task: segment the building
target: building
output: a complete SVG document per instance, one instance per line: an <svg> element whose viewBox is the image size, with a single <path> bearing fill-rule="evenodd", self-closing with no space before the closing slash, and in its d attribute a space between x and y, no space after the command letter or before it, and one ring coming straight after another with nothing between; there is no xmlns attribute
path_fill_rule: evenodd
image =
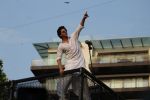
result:
<svg viewBox="0 0 150 100"><path fill-rule="evenodd" d="M94 71L93 72L96 77L102 81L116 92L117 92L125 97L126 99L131 100L149 100L150 96L149 94L150 92L150 37L138 37L134 38L127 38L117 39L97 40L90 40L92 43L93 48L91 52L92 56L92 67ZM57 48L59 44L59 42L49 42L45 43L37 43L33 44L36 49L41 57L43 59L39 60L34 60L32 61L31 70L34 74L36 76L47 73L58 71L58 69L56 61L56 56ZM90 61L90 59L88 47L84 42L81 42L81 46L86 60L87 67L91 66ZM65 63L65 59L63 59L64 64ZM48 81L51 82L53 81Z"/></svg>

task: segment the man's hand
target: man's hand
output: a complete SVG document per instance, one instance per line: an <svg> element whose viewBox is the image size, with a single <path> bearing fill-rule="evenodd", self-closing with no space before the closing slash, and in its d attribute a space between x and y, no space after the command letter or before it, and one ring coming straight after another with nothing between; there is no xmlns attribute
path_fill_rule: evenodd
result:
<svg viewBox="0 0 150 100"><path fill-rule="evenodd" d="M63 75L64 74L64 70L65 69L61 68L59 70L60 75Z"/></svg>
<svg viewBox="0 0 150 100"><path fill-rule="evenodd" d="M87 10L84 15L84 17L85 19L89 17L87 13Z"/></svg>
<svg viewBox="0 0 150 100"><path fill-rule="evenodd" d="M87 10L84 14L84 15L80 23L81 26L84 26L85 20L86 19L89 17L87 13Z"/></svg>
<svg viewBox="0 0 150 100"><path fill-rule="evenodd" d="M58 63L59 71L60 75L63 75L64 71L64 67L61 63L61 59L58 59L57 62Z"/></svg>

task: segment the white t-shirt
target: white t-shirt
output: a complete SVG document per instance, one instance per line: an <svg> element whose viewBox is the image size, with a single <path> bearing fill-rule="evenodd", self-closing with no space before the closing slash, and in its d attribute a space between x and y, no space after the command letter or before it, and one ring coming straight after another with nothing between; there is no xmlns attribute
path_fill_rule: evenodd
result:
<svg viewBox="0 0 150 100"><path fill-rule="evenodd" d="M78 68L85 67L85 62L84 57L81 50L79 41L78 40L78 39L80 32L83 28L83 26L79 25L76 30L77 31L73 32L71 38L69 39L69 43L60 43L58 47L57 54L57 60L62 58L62 54L65 53L66 57L66 61L67 59L65 66L64 65L66 71L67 70L76 69Z"/></svg>

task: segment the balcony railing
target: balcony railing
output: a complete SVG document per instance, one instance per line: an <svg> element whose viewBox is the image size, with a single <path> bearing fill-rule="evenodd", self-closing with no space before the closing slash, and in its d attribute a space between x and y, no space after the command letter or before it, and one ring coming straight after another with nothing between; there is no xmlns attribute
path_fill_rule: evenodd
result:
<svg viewBox="0 0 150 100"><path fill-rule="evenodd" d="M32 60L31 65L32 66L48 66L57 65L56 59L51 60L47 58L45 59L38 59ZM64 61L63 62L64 64Z"/></svg>
<svg viewBox="0 0 150 100"><path fill-rule="evenodd" d="M102 56L98 57L92 57L92 62L95 63L103 64L106 63L125 63L132 62L130 63L143 62L150 62L150 56L145 55L137 56L129 56L123 55L125 56L120 56L116 57L114 56L110 56L100 57Z"/></svg>
<svg viewBox="0 0 150 100"><path fill-rule="evenodd" d="M5 88L5 91L1 91L0 94L1 94L0 99L1 100L58 100L59 98L57 94L57 92L55 88L58 87L56 84L53 84L56 82L62 78L63 78L69 75L70 76L74 75L72 74L76 72L81 80L79 83L79 86L82 87L78 90L80 91L78 96L73 93L71 88L68 88L68 100L86 100L82 98L84 93L83 88L83 84L85 80L83 79L88 79L91 83L89 87L91 100L125 100L124 98L116 93L110 88L102 82L99 80L93 75L84 69L82 68L80 68L78 69L67 71L65 71L63 76L60 76L59 73L53 73L40 76L27 78L23 79L10 81L6 83L0 84L0 88ZM51 82L47 84L47 82L48 80L53 80L53 82L51 81Z"/></svg>
<svg viewBox="0 0 150 100"><path fill-rule="evenodd" d="M139 56L127 56L115 57L111 56L103 57L99 56L101 57L92 57L92 62L95 63L103 64L108 63L121 63L134 62L132 63L139 62L150 62L150 56L146 55L141 55ZM31 66L50 66L57 65L57 63L55 59L49 60L51 59L43 59L45 60L41 59L35 59L37 60L32 60ZM63 63L65 63L65 60L63 60Z"/></svg>

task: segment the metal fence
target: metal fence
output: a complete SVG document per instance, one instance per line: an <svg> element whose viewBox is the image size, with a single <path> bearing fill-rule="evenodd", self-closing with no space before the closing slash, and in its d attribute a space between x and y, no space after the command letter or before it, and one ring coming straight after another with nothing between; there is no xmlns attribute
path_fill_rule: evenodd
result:
<svg viewBox="0 0 150 100"><path fill-rule="evenodd" d="M56 84L61 80L65 78L65 77L72 76L76 74L79 76L77 77L81 80L78 83L80 87L79 89L79 93L77 96L74 92L72 87L71 86L71 80L70 85L67 89L67 95L68 99L66 100L85 100L84 97L84 85L85 81L88 81L89 91L89 96L91 99L92 100L125 100L125 99L116 93L93 75L87 71L83 68L78 68L80 69L69 70L71 71L65 71L63 76L60 76L59 73L52 73L40 76L27 78L18 80L13 80L6 83L0 84L0 100L60 100L58 94L59 94L58 91L61 87L63 85L59 84Z"/></svg>

